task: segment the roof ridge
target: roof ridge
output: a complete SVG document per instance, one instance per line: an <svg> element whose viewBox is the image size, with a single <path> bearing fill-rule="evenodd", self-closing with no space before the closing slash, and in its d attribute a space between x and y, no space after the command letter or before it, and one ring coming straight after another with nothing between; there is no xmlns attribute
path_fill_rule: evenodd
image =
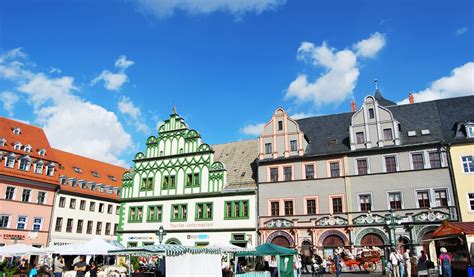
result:
<svg viewBox="0 0 474 277"><path fill-rule="evenodd" d="M108 166L111 166L126 170L130 170L129 169L110 163L102 161L92 158L82 155L74 153L59 149L55 148L52 148L53 151L57 151L65 153L69 155L71 155L79 157L83 159L86 159L91 160L95 162L98 162L104 164Z"/></svg>

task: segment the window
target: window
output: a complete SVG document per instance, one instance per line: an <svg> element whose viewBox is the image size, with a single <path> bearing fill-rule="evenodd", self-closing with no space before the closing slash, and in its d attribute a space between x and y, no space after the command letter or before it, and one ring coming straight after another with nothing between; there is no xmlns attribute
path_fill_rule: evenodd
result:
<svg viewBox="0 0 474 277"><path fill-rule="evenodd" d="M31 193L31 190L27 189L24 189L22 195L22 202L29 202Z"/></svg>
<svg viewBox="0 0 474 277"><path fill-rule="evenodd" d="M17 229L25 229L26 227L27 221L27 217L25 216L19 216L17 222Z"/></svg>
<svg viewBox="0 0 474 277"><path fill-rule="evenodd" d="M330 165L330 171L331 177L339 177L340 175L339 166L339 162L331 162Z"/></svg>
<svg viewBox="0 0 474 277"><path fill-rule="evenodd" d="M55 231L57 232L61 232L62 228L62 226L63 218L59 217L56 220L55 227Z"/></svg>
<svg viewBox="0 0 474 277"><path fill-rule="evenodd" d="M12 200L14 199L15 187L11 187L9 185L6 189L5 195L5 199L8 200Z"/></svg>
<svg viewBox="0 0 474 277"><path fill-rule="evenodd" d="M15 157L13 156L7 156L6 158L5 167L12 168L14 168L15 161Z"/></svg>
<svg viewBox="0 0 474 277"><path fill-rule="evenodd" d="M161 222L162 220L162 205L158 206L154 205L156 206L148 206L147 221L148 222Z"/></svg>
<svg viewBox="0 0 474 277"><path fill-rule="evenodd" d="M356 135L356 139L357 143L356 141L357 144L361 144L365 143L364 134L363 132L357 132Z"/></svg>
<svg viewBox="0 0 474 277"><path fill-rule="evenodd" d="M297 141L295 140L291 140L290 143L290 150L293 151L297 151Z"/></svg>
<svg viewBox="0 0 474 277"><path fill-rule="evenodd" d="M265 154L271 154L272 152L272 144L270 143L265 143Z"/></svg>
<svg viewBox="0 0 474 277"><path fill-rule="evenodd" d="M430 164L431 168L439 168L441 167L441 163L440 154L439 152L430 152L429 154Z"/></svg>
<svg viewBox="0 0 474 277"><path fill-rule="evenodd" d="M401 192L391 192L388 194L389 200L390 209L398 210L402 209L402 203L401 196Z"/></svg>
<svg viewBox="0 0 474 277"><path fill-rule="evenodd" d="M0 137L0 146L5 146L6 142L6 139L2 137L1 139Z"/></svg>
<svg viewBox="0 0 474 277"><path fill-rule="evenodd" d="M196 206L196 210L195 219L198 220L212 220L213 216L213 204L211 203L197 203Z"/></svg>
<svg viewBox="0 0 474 277"><path fill-rule="evenodd" d="M397 171L396 160L395 156L389 156L385 157L385 160L386 172L395 172Z"/></svg>
<svg viewBox="0 0 474 277"><path fill-rule="evenodd" d="M73 220L74 219L70 218L67 220L66 231L67 233L71 233L73 228Z"/></svg>
<svg viewBox="0 0 474 277"><path fill-rule="evenodd" d="M118 231L118 224L116 224L118 223L114 224L114 233L113 234L114 236L117 235Z"/></svg>
<svg viewBox="0 0 474 277"><path fill-rule="evenodd" d="M278 182L278 168L270 168L270 178L271 182Z"/></svg>
<svg viewBox="0 0 474 277"><path fill-rule="evenodd" d="M175 184L176 177L173 175L169 176L164 176L163 178L162 189L174 189L176 186L176 182Z"/></svg>
<svg viewBox="0 0 474 277"><path fill-rule="evenodd" d="M415 170L424 169L423 153L413 153L412 156L413 169Z"/></svg>
<svg viewBox="0 0 474 277"><path fill-rule="evenodd" d="M102 222L97 222L96 229L96 235L101 235L102 227Z"/></svg>
<svg viewBox="0 0 474 277"><path fill-rule="evenodd" d="M393 140L392 129L390 128L386 129L383 130L384 136L384 140L387 141Z"/></svg>
<svg viewBox="0 0 474 277"><path fill-rule="evenodd" d="M10 219L10 216L8 215L0 215L0 228L8 228Z"/></svg>
<svg viewBox="0 0 474 277"><path fill-rule="evenodd" d="M42 149L39 150L38 153L40 156L45 156L46 150L42 148Z"/></svg>
<svg viewBox="0 0 474 277"><path fill-rule="evenodd" d="M333 213L342 213L343 211L342 201L342 197L333 197L332 200L332 209Z"/></svg>
<svg viewBox="0 0 474 277"><path fill-rule="evenodd" d="M30 145L26 145L25 147L24 145L24 151L28 153L31 152L32 147Z"/></svg>
<svg viewBox="0 0 474 277"><path fill-rule="evenodd" d="M293 206L293 201L291 200L286 200L288 201L284 201L284 205L285 215L293 215L294 211Z"/></svg>
<svg viewBox="0 0 474 277"><path fill-rule="evenodd" d="M278 121L278 129L279 131L283 130L283 122L282 121Z"/></svg>
<svg viewBox="0 0 474 277"><path fill-rule="evenodd" d="M87 222L87 226L86 233L88 234L92 234L93 225L93 221L89 221Z"/></svg>
<svg viewBox="0 0 474 277"><path fill-rule="evenodd" d="M89 207L89 211L94 212L95 212L95 202L91 201Z"/></svg>
<svg viewBox="0 0 474 277"><path fill-rule="evenodd" d="M60 197L58 205L59 207L63 208L65 207L65 203L66 201L65 197Z"/></svg>
<svg viewBox="0 0 474 277"><path fill-rule="evenodd" d="M368 110L369 114L369 119L373 119L374 117L374 109L373 108L369 108Z"/></svg>
<svg viewBox="0 0 474 277"><path fill-rule="evenodd" d="M74 171L77 173L82 173L82 169L78 167L73 167Z"/></svg>
<svg viewBox="0 0 474 277"><path fill-rule="evenodd" d="M81 219L79 219L77 223L76 229L76 233L81 234L82 234L83 230L83 220Z"/></svg>
<svg viewBox="0 0 474 277"><path fill-rule="evenodd" d="M38 174L42 174L43 168L43 163L39 162L35 163L34 173Z"/></svg>
<svg viewBox="0 0 474 277"><path fill-rule="evenodd" d="M81 200L80 203L80 208L79 206L80 210L85 210L86 205L86 201L85 200Z"/></svg>
<svg viewBox="0 0 474 277"><path fill-rule="evenodd" d="M473 156L463 156L462 158L463 172L466 173L474 173L474 167Z"/></svg>
<svg viewBox="0 0 474 277"><path fill-rule="evenodd" d="M98 212L103 213L104 213L104 203L99 203L99 207Z"/></svg>
<svg viewBox="0 0 474 277"><path fill-rule="evenodd" d="M357 159L357 171L358 175L364 175L368 174L368 172L367 159Z"/></svg>
<svg viewBox="0 0 474 277"><path fill-rule="evenodd" d="M474 138L474 126L468 125L466 125L466 134L468 138Z"/></svg>
<svg viewBox="0 0 474 277"><path fill-rule="evenodd" d="M14 144L14 150L20 150L22 145L20 145L22 144L18 142Z"/></svg>
<svg viewBox="0 0 474 277"><path fill-rule="evenodd" d="M93 176L98 178L99 177L100 177L99 173L95 171L91 171L91 173Z"/></svg>
<svg viewBox="0 0 474 277"><path fill-rule="evenodd" d="M129 222L134 222L134 223L138 222L142 222L143 214L143 207L139 207L135 206L137 207L130 207L129 210Z"/></svg>
<svg viewBox="0 0 474 277"><path fill-rule="evenodd" d="M314 165L312 164L308 164L306 165L305 166L305 173L306 179L314 179Z"/></svg>
<svg viewBox="0 0 474 277"><path fill-rule="evenodd" d="M110 180L115 182L116 180L117 179L113 176L112 175L108 175L108 177Z"/></svg>
<svg viewBox="0 0 474 277"><path fill-rule="evenodd" d="M470 211L474 211L474 193L468 193L468 204Z"/></svg>
<svg viewBox="0 0 474 277"><path fill-rule="evenodd" d="M271 216L279 216L279 201L272 201L270 202Z"/></svg>
<svg viewBox="0 0 474 277"><path fill-rule="evenodd" d="M107 212L108 214L112 214L113 212L113 205L109 204L107 207Z"/></svg>
<svg viewBox="0 0 474 277"><path fill-rule="evenodd" d="M172 205L171 210L172 214L171 215L171 221L186 221L187 219L187 204L174 204L176 205Z"/></svg>
<svg viewBox="0 0 474 277"><path fill-rule="evenodd" d="M290 167L285 167L283 168L284 174L284 181L291 181L292 179L292 168Z"/></svg>
<svg viewBox="0 0 474 277"><path fill-rule="evenodd" d="M186 187L199 186L200 184L200 174L198 173L188 173L187 176L186 183Z"/></svg>
<svg viewBox="0 0 474 277"><path fill-rule="evenodd" d="M72 198L71 197L70 202L69 208L71 209L75 209L76 205L76 199Z"/></svg>
<svg viewBox="0 0 474 277"><path fill-rule="evenodd" d="M225 214L224 218L227 219L241 219L248 218L249 216L249 201L247 200L241 200L239 201L226 201L225 204Z"/></svg>
<svg viewBox="0 0 474 277"><path fill-rule="evenodd" d="M110 235L111 229L111 223L106 223L105 231L105 235Z"/></svg>
<svg viewBox="0 0 474 277"><path fill-rule="evenodd" d="M145 177L147 178L142 178L142 182L141 185L140 190L152 190L153 188L153 178L151 177Z"/></svg>
<svg viewBox="0 0 474 277"><path fill-rule="evenodd" d="M448 207L447 189L438 189L436 190L434 190L435 202L436 207Z"/></svg>
<svg viewBox="0 0 474 277"><path fill-rule="evenodd" d="M44 204L46 199L46 192L44 192L40 191L39 193L38 191L37 199L37 203L40 204Z"/></svg>
<svg viewBox="0 0 474 277"><path fill-rule="evenodd" d="M316 213L316 199L307 199L306 202L306 210L308 215L315 215Z"/></svg>
<svg viewBox="0 0 474 277"><path fill-rule="evenodd" d="M371 195L369 194L361 194L359 195L360 211L371 211L371 204L372 206L371 199Z"/></svg>
<svg viewBox="0 0 474 277"><path fill-rule="evenodd" d="M47 168L46 175L49 176L53 176L54 174L54 166L52 165L48 165Z"/></svg>
<svg viewBox="0 0 474 277"><path fill-rule="evenodd" d="M18 127L16 127L13 129L13 132L15 135L19 135L21 131L22 130Z"/></svg>
<svg viewBox="0 0 474 277"><path fill-rule="evenodd" d="M24 158L20 160L19 167L18 169L24 171L29 171L30 166L30 162L31 163L29 159L25 158Z"/></svg>
<svg viewBox="0 0 474 277"><path fill-rule="evenodd" d="M40 231L42 226L42 218L34 218L33 223L33 231Z"/></svg>
<svg viewBox="0 0 474 277"><path fill-rule="evenodd" d="M116 206L116 215L120 215L120 206Z"/></svg>
<svg viewBox="0 0 474 277"><path fill-rule="evenodd" d="M419 208L429 208L430 206L429 191L419 191L417 192L417 196L418 204Z"/></svg>

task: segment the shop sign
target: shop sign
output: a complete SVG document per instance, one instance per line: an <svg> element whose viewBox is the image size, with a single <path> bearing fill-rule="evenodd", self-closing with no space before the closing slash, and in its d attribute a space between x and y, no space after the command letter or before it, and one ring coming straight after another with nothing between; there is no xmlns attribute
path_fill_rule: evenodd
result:
<svg viewBox="0 0 474 277"><path fill-rule="evenodd" d="M157 238L154 236L131 236L127 238L130 240L154 240Z"/></svg>
<svg viewBox="0 0 474 277"><path fill-rule="evenodd" d="M199 234L197 235L187 235L187 239L194 239L201 240L205 240L209 239L209 235L205 234Z"/></svg>
<svg viewBox="0 0 474 277"><path fill-rule="evenodd" d="M3 234L3 239L16 240L23 240L27 237L25 235L21 234Z"/></svg>
<svg viewBox="0 0 474 277"><path fill-rule="evenodd" d="M211 222L204 222L200 223L175 223L170 224L170 227L173 228L197 228L212 227L213 225L213 223Z"/></svg>
<svg viewBox="0 0 474 277"><path fill-rule="evenodd" d="M52 243L54 244L52 245L57 246L61 246L74 244L71 242L65 242L57 241Z"/></svg>

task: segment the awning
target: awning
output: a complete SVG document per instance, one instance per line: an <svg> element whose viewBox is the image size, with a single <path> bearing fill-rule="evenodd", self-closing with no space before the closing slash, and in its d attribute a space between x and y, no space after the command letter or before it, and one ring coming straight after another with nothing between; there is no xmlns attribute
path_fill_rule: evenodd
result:
<svg viewBox="0 0 474 277"><path fill-rule="evenodd" d="M446 237L456 235L474 234L474 222L453 222L443 221L442 225L437 229L433 232L433 238Z"/></svg>
<svg viewBox="0 0 474 277"><path fill-rule="evenodd" d="M268 243L264 244L256 247L256 250L254 251L237 252L235 256L289 256L297 254L297 251L295 250L279 246L274 244Z"/></svg>
<svg viewBox="0 0 474 277"><path fill-rule="evenodd" d="M186 254L219 254L223 252L222 250L218 248L208 247L204 248L187 246L179 245L165 244L160 245L153 245L147 246L126 248L118 250L109 251L109 254L114 254L119 255L123 254L140 256L138 255L157 255L174 256L178 256Z"/></svg>

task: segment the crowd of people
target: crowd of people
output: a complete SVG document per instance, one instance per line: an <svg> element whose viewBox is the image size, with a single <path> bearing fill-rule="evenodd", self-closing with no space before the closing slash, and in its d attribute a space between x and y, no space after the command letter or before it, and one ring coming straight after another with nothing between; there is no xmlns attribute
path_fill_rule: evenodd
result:
<svg viewBox="0 0 474 277"><path fill-rule="evenodd" d="M423 250L420 251L420 255L414 258L411 254L410 249L406 249L402 255L401 251L393 248L391 251L387 265L387 269L391 277L411 277L412 273L416 272L418 276L429 276L429 270L435 268L435 264ZM452 277L451 260L452 256L448 252L445 247L440 247L440 254L438 258L438 268L437 270L440 276L447 277Z"/></svg>

